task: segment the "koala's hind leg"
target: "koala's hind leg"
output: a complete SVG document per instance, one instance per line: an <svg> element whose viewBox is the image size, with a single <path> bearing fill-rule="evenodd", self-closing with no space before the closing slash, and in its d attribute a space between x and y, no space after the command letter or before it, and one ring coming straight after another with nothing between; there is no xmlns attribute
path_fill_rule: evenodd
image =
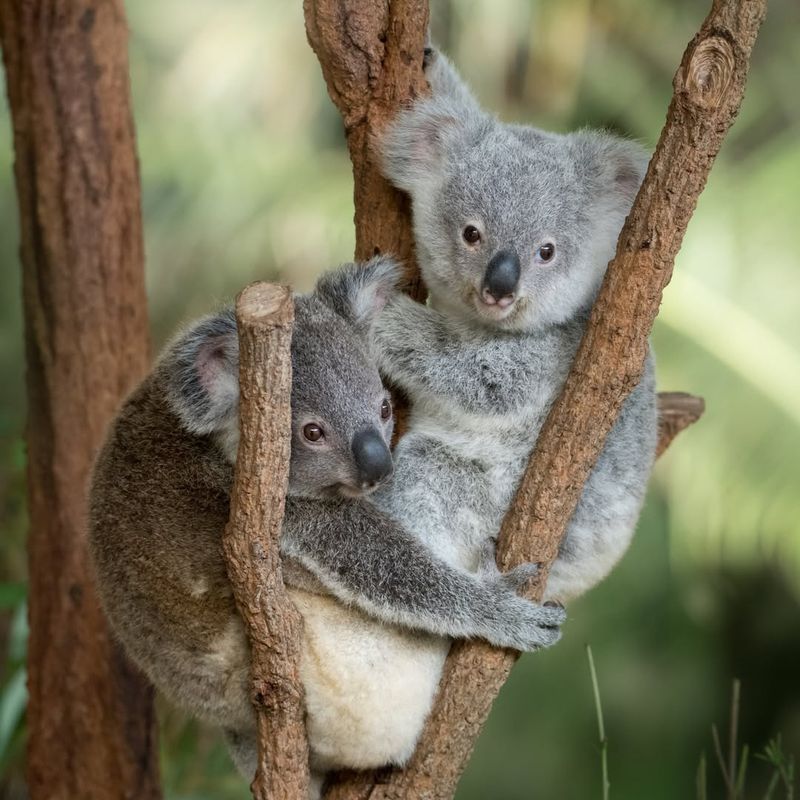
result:
<svg viewBox="0 0 800 800"><path fill-rule="evenodd" d="M249 782L253 780L257 767L257 744L256 733L254 729L242 731L226 729L223 733L231 757L240 774ZM325 773L311 769L308 800L320 800L325 777Z"/></svg>

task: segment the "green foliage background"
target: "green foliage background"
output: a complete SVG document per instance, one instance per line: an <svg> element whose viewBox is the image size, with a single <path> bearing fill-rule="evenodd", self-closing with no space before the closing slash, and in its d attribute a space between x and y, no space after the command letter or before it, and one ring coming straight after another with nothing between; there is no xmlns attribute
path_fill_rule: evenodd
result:
<svg viewBox="0 0 800 800"><path fill-rule="evenodd" d="M600 795L600 774L595 719L583 643L592 643L599 674L610 744L611 797L656 799L691 796L700 752L711 756L710 724L726 722L731 678L743 679L742 737L756 750L779 730L789 752L800 753L800 260L800 104L797 96L799 7L793 0L774 0L754 55L746 100L693 219L654 333L660 386L705 395L709 412L658 464L635 544L612 578L572 607L563 642L556 649L523 659L500 698L460 788L459 798L581 798ZM353 247L351 177L339 118L328 100L316 60L305 42L300 2L282 0L137 0L129 2L131 72L142 173L150 309L154 348L180 323L228 299L248 280L277 278L307 289L321 270L351 257ZM671 76L706 11L706 3L656 0L432 0L434 32L485 102L504 117L561 130L587 125L612 127L654 146L671 92ZM17 220L8 111L0 101L0 403L0 795L23 797L25 592L24 405ZM247 798L246 784L233 774L216 735L163 706L163 772L169 798ZM748 796L762 797L769 771L753 766ZM712 771L711 797L721 796L721 783Z"/></svg>

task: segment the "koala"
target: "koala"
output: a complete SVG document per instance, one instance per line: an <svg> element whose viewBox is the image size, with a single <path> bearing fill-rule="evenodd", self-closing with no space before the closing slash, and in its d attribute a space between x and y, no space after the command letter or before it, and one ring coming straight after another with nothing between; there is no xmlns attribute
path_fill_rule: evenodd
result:
<svg viewBox="0 0 800 800"><path fill-rule="evenodd" d="M531 564L502 576L488 566L476 574L445 562L424 543L424 537L406 529L368 501L368 495L387 482L394 471L389 445L393 425L391 404L368 346L367 331L400 277L393 261L380 257L363 266L350 264L322 277L311 294L297 296L291 352L293 373L290 477L281 540L284 578L305 622L301 668L316 790L326 769L377 767L409 757L415 740L408 741L406 718L426 715L436 686L441 637L481 637L497 645L533 651L557 641L564 611L531 603L516 593L536 569ZM231 592L221 548L238 445L238 343L234 311L228 309L194 323L168 346L153 370L123 405L98 456L91 486L89 540L100 594L111 624L130 656L166 695L189 712L224 729L234 759L245 777L252 778L256 767L255 719L250 699L250 658L248 641ZM430 680L416 683L405 678L409 657L429 665Z"/></svg>
<svg viewBox="0 0 800 800"><path fill-rule="evenodd" d="M416 254L430 298L427 306L397 296L376 319L372 337L383 375L411 398L409 431L397 446L392 489L378 493L379 506L407 527L426 533L426 543L448 563L474 570L489 538L497 534L549 410L564 384L619 233L643 177L649 157L639 145L605 132L548 133L528 126L504 124L482 109L445 57L431 49L426 52L426 70L433 93L394 118L380 144L384 172L392 183L411 196ZM565 602L585 592L608 574L628 547L640 511L655 453L657 422L653 356L649 353L642 378L627 400L586 485L548 579L545 597Z"/></svg>

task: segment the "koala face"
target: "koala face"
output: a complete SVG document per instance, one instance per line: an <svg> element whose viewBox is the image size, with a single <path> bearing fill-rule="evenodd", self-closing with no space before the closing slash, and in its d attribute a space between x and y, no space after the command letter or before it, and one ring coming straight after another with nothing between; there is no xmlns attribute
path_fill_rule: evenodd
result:
<svg viewBox="0 0 800 800"><path fill-rule="evenodd" d="M567 320L591 304L613 253L618 235L643 176L648 158L637 144L603 133L588 131L564 135L546 133L527 127L506 125L473 108L467 114L448 99L432 99L400 114L382 142L385 172L396 185L411 193L417 249L422 273L434 304L448 313L493 328L526 331Z"/></svg>
<svg viewBox="0 0 800 800"><path fill-rule="evenodd" d="M371 319L382 308L399 280L399 268L390 259L378 258L364 266L348 265L323 276L312 293L295 298L295 323L292 340L292 428L289 494L308 497L355 496L369 493L390 477L393 467L389 448L393 426L391 402L369 351L366 334ZM239 437L238 414L238 342L234 312L228 310L195 323L170 346L160 364L169 403L188 433L212 436L230 462L235 463Z"/></svg>
<svg viewBox="0 0 800 800"><path fill-rule="evenodd" d="M314 496L337 494L357 496L371 491L390 476L393 468L389 447L393 426L393 417L389 392L383 387L375 362L369 357L366 341L344 320L316 296L297 299L295 330L292 346L293 381L292 390L292 434L290 492L295 495Z"/></svg>

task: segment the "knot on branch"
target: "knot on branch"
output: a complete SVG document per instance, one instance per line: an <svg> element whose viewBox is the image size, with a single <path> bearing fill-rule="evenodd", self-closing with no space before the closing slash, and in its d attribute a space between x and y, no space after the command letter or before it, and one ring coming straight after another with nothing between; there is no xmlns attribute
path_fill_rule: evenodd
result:
<svg viewBox="0 0 800 800"><path fill-rule="evenodd" d="M684 84L687 98L694 104L702 108L714 109L720 106L726 95L734 74L735 58L731 43L721 36L711 36L702 40L693 51L686 66Z"/></svg>
<svg viewBox="0 0 800 800"><path fill-rule="evenodd" d="M286 710L303 703L303 691L294 678L290 679L275 675L270 675L262 679L255 680L251 699L256 708L263 708L269 716L279 712L286 714Z"/></svg>

